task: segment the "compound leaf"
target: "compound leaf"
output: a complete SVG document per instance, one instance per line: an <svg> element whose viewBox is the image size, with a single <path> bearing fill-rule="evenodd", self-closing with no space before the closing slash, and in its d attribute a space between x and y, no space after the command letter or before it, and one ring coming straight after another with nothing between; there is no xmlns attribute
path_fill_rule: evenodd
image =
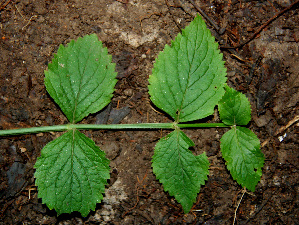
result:
<svg viewBox="0 0 299 225"><path fill-rule="evenodd" d="M251 110L250 103L246 96L243 94L233 89L228 86L226 86L226 91L223 97L220 101L218 105L218 107L220 115L220 119L227 125L247 125L251 119Z"/></svg>
<svg viewBox="0 0 299 225"><path fill-rule="evenodd" d="M42 150L41 155L37 160L35 166L36 170L35 175L38 188L38 195L47 206L51 209L55 209L58 214L69 213L76 211L80 212L83 216L87 216L90 210L94 210L97 203L101 202L107 181L110 177L109 172L109 160L105 157L105 153L98 148L92 140L88 138L83 134L76 130L71 130L46 145Z"/></svg>
<svg viewBox="0 0 299 225"><path fill-rule="evenodd" d="M48 71L45 71L45 83L47 90L56 103L58 104L71 123L75 123L80 121L89 114L97 112L106 106L110 102L116 81L115 64L111 63L111 56L108 55L107 48L103 48L102 43L94 33L78 39L77 41L72 40L65 48L62 44L60 46L52 61L48 66Z"/></svg>
<svg viewBox="0 0 299 225"><path fill-rule="evenodd" d="M165 191L168 191L170 195L175 197L175 198L182 206L185 213L189 212L193 204L196 200L196 196L200 190L201 185L203 185L207 179L209 163L207 157L204 153L195 157L188 148L195 145L181 130L176 130L171 133L159 141L156 145L152 162L153 171L156 175L156 176L163 185Z"/></svg>
<svg viewBox="0 0 299 225"><path fill-rule="evenodd" d="M260 149L260 143L258 138L252 131L247 128L243 127L238 127L234 126L234 127L223 135L221 139L221 151L224 159L225 159L227 167L231 174L234 179L243 187L245 187L251 191L254 191L257 184L260 180L262 173L261 169L264 164L264 156Z"/></svg>
<svg viewBox="0 0 299 225"><path fill-rule="evenodd" d="M149 92L152 102L159 108L166 112L177 122L185 122L200 119L213 114L215 106L223 96L224 92L223 87L226 81L226 71L222 57L215 39L207 28L202 18L198 15L172 42L171 47L166 45L163 51L159 55L155 62L152 74L149 79Z"/></svg>

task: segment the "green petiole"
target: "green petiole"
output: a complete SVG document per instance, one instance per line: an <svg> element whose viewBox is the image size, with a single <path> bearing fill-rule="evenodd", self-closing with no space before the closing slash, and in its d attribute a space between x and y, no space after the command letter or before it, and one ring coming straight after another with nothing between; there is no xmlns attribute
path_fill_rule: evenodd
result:
<svg viewBox="0 0 299 225"><path fill-rule="evenodd" d="M73 129L84 130L113 130L136 129L140 129L144 130L155 129L175 129L175 125L179 128L217 128L227 128L231 127L222 123L203 123L185 124L163 123L140 123L138 124L67 124L63 125L45 126L37 127L25 128L6 130L0 130L0 136L7 136L24 134L28 134L48 132L58 132L65 131Z"/></svg>

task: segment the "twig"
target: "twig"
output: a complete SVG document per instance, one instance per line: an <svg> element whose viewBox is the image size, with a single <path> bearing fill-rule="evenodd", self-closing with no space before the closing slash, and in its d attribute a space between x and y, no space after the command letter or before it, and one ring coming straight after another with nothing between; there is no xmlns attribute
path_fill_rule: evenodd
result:
<svg viewBox="0 0 299 225"><path fill-rule="evenodd" d="M295 119L293 119L290 121L289 121L287 125L280 128L275 134L275 136L276 136L284 131L298 121L299 121L299 115L298 115L293 118Z"/></svg>
<svg viewBox="0 0 299 225"><path fill-rule="evenodd" d="M37 17L37 15L33 15L33 17L32 15L28 21L27 19L27 23L23 28L22 26L22 30L23 30L29 25L32 20L32 19ZM26 19L22 14L16 5L15 6L18 12L25 21L26 21Z"/></svg>
<svg viewBox="0 0 299 225"><path fill-rule="evenodd" d="M3 4L0 8L0 11L6 7L11 1L12 0L8 0L7 2Z"/></svg>
<svg viewBox="0 0 299 225"><path fill-rule="evenodd" d="M25 20L24 16L22 14L16 4L15 7L16 8L18 12L24 20Z"/></svg>
<svg viewBox="0 0 299 225"><path fill-rule="evenodd" d="M128 4L129 2L129 0L115 0L117 1L124 4Z"/></svg>
<svg viewBox="0 0 299 225"><path fill-rule="evenodd" d="M172 18L172 19L177 27L180 31L181 33L182 29L181 26L178 24L173 15L170 9L170 6L172 5L169 5L168 0L165 0L165 3Z"/></svg>
<svg viewBox="0 0 299 225"><path fill-rule="evenodd" d="M224 43L224 41L221 37L220 35L224 33L225 29L219 28L219 27L204 11L192 0L188 0L196 9L215 29L217 33L217 35L215 35L215 37L221 45L221 43ZM250 64L251 67L251 63L243 59L242 58L239 54L234 48L235 47L227 46L229 47L224 49L226 49L235 57L239 60L247 64ZM222 48L222 46L219 47Z"/></svg>
<svg viewBox="0 0 299 225"><path fill-rule="evenodd" d="M276 136L280 134L288 128L298 121L299 121L299 115L298 115L294 117L295 118L288 122L289 123L285 126L283 126L280 128L275 132L275 136ZM262 149L266 144L268 144L272 137L271 137L267 139L261 144Z"/></svg>
<svg viewBox="0 0 299 225"><path fill-rule="evenodd" d="M247 40L244 42L240 44L235 47L227 46L221 46L221 48L225 48L228 49L232 48L237 49L242 47L247 44L251 41L264 29L277 18L289 10L297 4L299 3L299 0L297 0L289 6L287 7L283 10L276 14L265 23L261 26L259 27L257 31L255 31L253 35Z"/></svg>
<svg viewBox="0 0 299 225"><path fill-rule="evenodd" d="M25 28L29 25L32 20L32 19L37 17L37 15L33 15L35 16L31 16L27 23L22 29L23 31L24 29Z"/></svg>
<svg viewBox="0 0 299 225"><path fill-rule="evenodd" d="M204 18L216 29L218 33L220 33L220 29L219 27L207 14L196 4L195 3L193 0L189 0L189 1Z"/></svg>
<svg viewBox="0 0 299 225"><path fill-rule="evenodd" d="M147 170L142 180L140 182L138 175L137 176L137 182L135 186L137 199L135 205L131 208L130 208L122 215L123 219L127 213L128 214L131 211L136 208L139 202L139 192L140 188L138 184L142 184L146 178L147 176L147 172L148 172ZM143 187L144 189L146 185L144 185Z"/></svg>
<svg viewBox="0 0 299 225"><path fill-rule="evenodd" d="M278 189L276 189L273 194L272 192L269 197L267 198L269 199L266 199L255 213L249 218L245 221L246 222L241 224L245 225L258 214L269 201L272 197L274 195L277 193Z"/></svg>
<svg viewBox="0 0 299 225"><path fill-rule="evenodd" d="M244 195L245 195L246 191L246 189L245 187L242 191L243 193L240 200L239 201L234 213L234 217L233 224L234 225L236 220L237 215L237 211L239 207Z"/></svg>
<svg viewBox="0 0 299 225"><path fill-rule="evenodd" d="M267 1L272 7L277 13L278 11L271 2L272 1L267 0Z"/></svg>

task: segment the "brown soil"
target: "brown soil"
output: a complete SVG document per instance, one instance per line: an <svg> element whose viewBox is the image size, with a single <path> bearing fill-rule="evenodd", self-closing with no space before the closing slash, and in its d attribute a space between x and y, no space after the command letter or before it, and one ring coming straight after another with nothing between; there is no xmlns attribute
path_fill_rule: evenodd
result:
<svg viewBox="0 0 299 225"><path fill-rule="evenodd" d="M147 85L155 57L193 18L197 11L188 0L51 0L47 1L39 0L1 0L0 27L1 31L0 50L0 128L4 129L62 124L68 121L47 93L43 82L44 76L43 72L60 45L87 34L96 33L107 48L117 66L118 81L113 99L107 112L111 121L123 123L162 122L169 122L168 117L153 110L149 100ZM169 131L85 131L104 151L111 161L111 178L107 187L103 202L85 218L76 213L58 216L54 210L50 211L38 198L34 178L33 166L44 145L61 134L51 133L0 138L1 165L0 188L0 224L207 224L232 224L236 207L240 199L242 189L231 177L226 168L219 149L219 140L226 129L199 129L185 132L195 142L194 153L199 154L205 151L209 157L211 168L209 178L199 193L197 202L190 213L185 216L180 205L164 191L162 186L156 179L152 172L151 161L155 144L160 137L166 135ZM247 44L235 51L222 48L228 71L229 85L246 94L252 105L252 119L250 127L260 138L266 159L263 169L263 176L254 193L245 193L237 212L236 224L299 224L298 195L298 146L299 52L298 47L299 31L298 26L299 20L297 4L268 25ZM221 28L225 28L225 32L218 32L208 23L214 35L219 39L222 46L236 46L251 37L258 28L295 1L288 0L251 1L237 0L224 1L216 0L194 1ZM103 114L96 114L86 118L82 123L96 123L102 119ZM215 117L208 121L220 121ZM114 116L122 113L125 117Z"/></svg>

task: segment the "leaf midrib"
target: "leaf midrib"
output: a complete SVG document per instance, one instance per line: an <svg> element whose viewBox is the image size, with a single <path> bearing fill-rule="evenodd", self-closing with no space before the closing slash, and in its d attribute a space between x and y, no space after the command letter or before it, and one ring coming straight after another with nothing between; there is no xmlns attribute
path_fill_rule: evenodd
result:
<svg viewBox="0 0 299 225"><path fill-rule="evenodd" d="M186 43L186 52L189 64L188 76L187 80L187 84L185 89L183 95L180 107L179 108L177 115L176 122L179 123L179 121L182 109L183 109L184 103L187 93L188 89L190 88L189 85L190 80L193 73L191 75L191 68L193 64L194 60L195 57L194 57L196 50L202 46L203 40L205 36L205 34L202 35L202 40L200 40L200 42L199 46L197 46L198 40L199 39L198 34L199 27L197 26L196 38L195 42L197 47L196 46L193 50L192 59L191 64L189 60L188 47L188 42L187 40ZM198 66L199 68L200 66L206 57L207 54L208 54L208 50L205 52L206 54L205 56ZM186 38L188 40L188 36L182 36L182 38ZM205 32L204 29L203 31ZM178 54L178 51L177 52Z"/></svg>
<svg viewBox="0 0 299 225"><path fill-rule="evenodd" d="M85 59L85 64L84 69L81 75L80 68L80 58L78 54L76 54L76 56L78 60L78 71L80 75L80 79L79 88L77 95L75 99L74 106L73 116L72 121L73 119L72 123L75 123L76 117L76 112L78 104L78 100L80 96L82 86L81 86L84 74L85 74L86 66L87 68L87 63L86 63L89 59L91 55L92 54L88 54L88 56L86 60ZM82 46L82 42L81 44L78 51L80 53ZM89 53L90 51L91 45L89 48Z"/></svg>

